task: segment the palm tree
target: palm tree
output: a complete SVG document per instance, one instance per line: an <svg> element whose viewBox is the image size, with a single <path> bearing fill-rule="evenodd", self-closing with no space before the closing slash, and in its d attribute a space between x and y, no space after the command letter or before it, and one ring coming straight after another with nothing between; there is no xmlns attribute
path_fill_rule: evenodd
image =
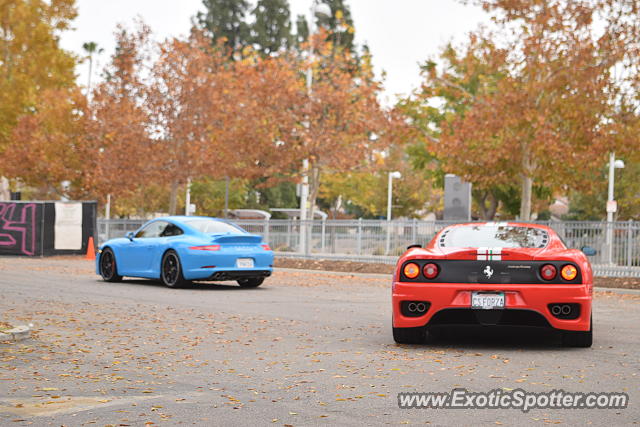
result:
<svg viewBox="0 0 640 427"><path fill-rule="evenodd" d="M93 58L94 54L100 54L105 51L103 48L99 48L97 42L85 42L82 47L88 55L89 63L89 71L87 89L87 93L90 93L91 87L91 82L93 63Z"/></svg>

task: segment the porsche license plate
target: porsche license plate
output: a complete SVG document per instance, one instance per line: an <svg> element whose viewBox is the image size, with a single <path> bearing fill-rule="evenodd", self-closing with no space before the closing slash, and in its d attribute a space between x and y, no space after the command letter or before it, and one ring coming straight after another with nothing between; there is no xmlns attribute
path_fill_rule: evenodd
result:
<svg viewBox="0 0 640 427"><path fill-rule="evenodd" d="M238 268L253 268L254 266L254 262L252 258L238 258L236 262L237 269Z"/></svg>
<svg viewBox="0 0 640 427"><path fill-rule="evenodd" d="M504 293L500 292L472 292L471 305L472 308L487 309L504 308L505 304L505 300Z"/></svg>

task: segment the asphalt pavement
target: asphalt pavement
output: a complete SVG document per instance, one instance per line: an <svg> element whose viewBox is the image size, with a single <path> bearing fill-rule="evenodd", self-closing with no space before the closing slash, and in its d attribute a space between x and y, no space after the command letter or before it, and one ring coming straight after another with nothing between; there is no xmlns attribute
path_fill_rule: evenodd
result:
<svg viewBox="0 0 640 427"><path fill-rule="evenodd" d="M594 307L594 346L588 349L562 348L558 334L548 330L477 328L448 330L445 337L425 345L395 345L391 335L390 277L297 271L278 271L258 289L242 289L236 285L197 284L185 289L168 289L153 281L127 280L121 283L103 283L93 272L92 262L73 258L37 259L2 257L0 261L0 319L14 324L34 323L34 337L24 342L0 344L0 425L100 425L225 425L427 425L635 425L640 423L640 295L597 292ZM399 409L397 394L403 392L448 392L456 387L477 391L524 389L528 391L627 392L630 399L627 409L537 409L526 412L516 409Z"/></svg>

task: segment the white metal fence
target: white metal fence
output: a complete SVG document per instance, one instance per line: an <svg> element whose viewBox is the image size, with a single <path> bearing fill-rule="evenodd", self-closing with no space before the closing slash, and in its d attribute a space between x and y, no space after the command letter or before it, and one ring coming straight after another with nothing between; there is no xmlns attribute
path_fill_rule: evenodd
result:
<svg viewBox="0 0 640 427"><path fill-rule="evenodd" d="M241 220L233 221L249 232L262 236L280 256L297 257L316 259L332 259L393 264L410 244L425 244L440 230L453 222L440 221L396 220L389 222L382 220L318 220L302 222L298 220ZM613 276L640 277L640 222L596 222L577 221L573 222L537 222L550 226L560 235L568 247L575 248L590 246L598 252L590 258L597 275ZM124 236L125 232L137 230L145 220L98 220L99 241L103 242L109 238ZM301 233L307 233L306 248L300 247Z"/></svg>

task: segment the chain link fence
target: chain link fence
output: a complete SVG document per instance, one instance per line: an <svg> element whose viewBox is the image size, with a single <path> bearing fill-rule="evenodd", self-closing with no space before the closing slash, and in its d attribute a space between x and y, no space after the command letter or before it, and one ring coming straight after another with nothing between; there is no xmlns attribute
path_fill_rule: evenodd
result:
<svg viewBox="0 0 640 427"><path fill-rule="evenodd" d="M395 264L397 257L403 253L408 245L415 244L426 245L439 230L455 222L439 221L397 220L392 221L378 220L318 220L310 221L288 220L239 220L234 222L249 232L260 235L281 256L314 259L330 259ZM593 247L596 251L596 255L589 257L597 275L620 277L640 277L640 222L605 222L571 221L567 222L536 222L552 227L570 248ZM126 232L137 230L146 220L98 219L98 242L103 242L111 238L124 236ZM306 247L301 247L301 240L306 241ZM299 239L304 232L307 239Z"/></svg>

